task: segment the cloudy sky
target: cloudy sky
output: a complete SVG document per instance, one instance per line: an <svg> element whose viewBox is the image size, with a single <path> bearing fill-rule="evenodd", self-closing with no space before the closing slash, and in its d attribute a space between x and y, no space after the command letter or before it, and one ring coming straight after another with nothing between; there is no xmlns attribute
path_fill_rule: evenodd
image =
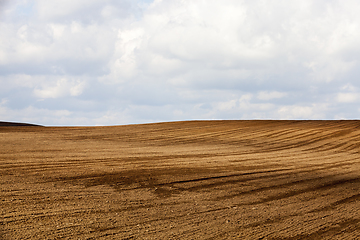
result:
<svg viewBox="0 0 360 240"><path fill-rule="evenodd" d="M0 121L28 122L46 125L112 125L195 119L354 119L360 117L360 1L353 0L164 0L0 0Z"/></svg>

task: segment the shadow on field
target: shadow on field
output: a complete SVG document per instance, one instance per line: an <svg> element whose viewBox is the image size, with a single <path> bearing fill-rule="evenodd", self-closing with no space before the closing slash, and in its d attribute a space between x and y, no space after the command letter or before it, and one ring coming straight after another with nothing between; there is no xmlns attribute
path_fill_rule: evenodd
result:
<svg viewBox="0 0 360 240"><path fill-rule="evenodd" d="M222 172L216 169L196 168L168 168L164 169L154 169L132 170L118 172L91 174L67 177L60 177L52 180L88 187L103 185L109 186L113 188L117 191L122 191L146 188L152 190L155 195L159 197L167 197L184 192L211 191L215 188L226 187L232 189L231 193L217 197L217 200L231 199L243 195L255 194L270 191L279 190L276 194L264 197L250 204L256 204L269 202L284 199L302 194L335 188L344 185L350 185L355 191L360 189L360 177L350 177L346 175L339 174L323 175L306 170L294 172L288 169L274 169L257 171L239 172ZM246 183L257 181L257 186L249 190L241 190ZM352 196L347 200L339 201L339 205L348 201L355 201L360 200L360 194ZM334 206L327 206L326 208L336 207L336 203ZM283 181L278 184L279 179Z"/></svg>

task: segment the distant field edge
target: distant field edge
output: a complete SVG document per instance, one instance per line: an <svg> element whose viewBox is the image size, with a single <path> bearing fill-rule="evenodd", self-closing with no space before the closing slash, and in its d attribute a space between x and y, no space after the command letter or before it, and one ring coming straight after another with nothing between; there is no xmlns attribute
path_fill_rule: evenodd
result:
<svg viewBox="0 0 360 240"><path fill-rule="evenodd" d="M249 123L264 124L268 123L269 124L281 124L285 123L289 124L310 123L324 123L322 124L331 123L360 123L360 119L352 119L330 120L326 119L322 120L321 119L317 120L290 120L268 119L249 119L245 120L223 119L224 120L218 119L212 120L182 120L176 121L154 122L141 123L118 125L110 125L100 126L102 125L94 126L78 126L74 125L66 126L47 126L48 127L64 127L68 128L89 127L91 128L96 127L112 127L125 126L148 125L153 125L184 124L189 123L187 124L196 123L194 124L203 123L213 123L217 124L222 123ZM0 121L0 127L20 127L24 126L43 127L47 127L43 125L28 123L16 122L12 122Z"/></svg>
<svg viewBox="0 0 360 240"><path fill-rule="evenodd" d="M41 127L41 125L26 123L12 122L8 122L0 121L0 127L9 127L13 126L17 127L22 126L34 126Z"/></svg>

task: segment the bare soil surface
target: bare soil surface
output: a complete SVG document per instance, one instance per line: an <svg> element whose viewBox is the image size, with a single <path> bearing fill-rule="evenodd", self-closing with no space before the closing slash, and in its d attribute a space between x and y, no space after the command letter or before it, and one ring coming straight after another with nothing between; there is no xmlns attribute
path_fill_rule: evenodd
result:
<svg viewBox="0 0 360 240"><path fill-rule="evenodd" d="M360 239L360 121L192 121L181 122L105 127L0 127L0 238L7 239L284 239Z"/></svg>

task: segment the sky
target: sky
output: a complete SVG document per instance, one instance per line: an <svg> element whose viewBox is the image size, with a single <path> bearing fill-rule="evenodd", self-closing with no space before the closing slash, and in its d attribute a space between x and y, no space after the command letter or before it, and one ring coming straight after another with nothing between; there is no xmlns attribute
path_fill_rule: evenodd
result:
<svg viewBox="0 0 360 240"><path fill-rule="evenodd" d="M360 112L360 1L353 0L186 0L0 0L0 121L28 122L49 126L101 126L186 120L245 119L359 119Z"/></svg>

